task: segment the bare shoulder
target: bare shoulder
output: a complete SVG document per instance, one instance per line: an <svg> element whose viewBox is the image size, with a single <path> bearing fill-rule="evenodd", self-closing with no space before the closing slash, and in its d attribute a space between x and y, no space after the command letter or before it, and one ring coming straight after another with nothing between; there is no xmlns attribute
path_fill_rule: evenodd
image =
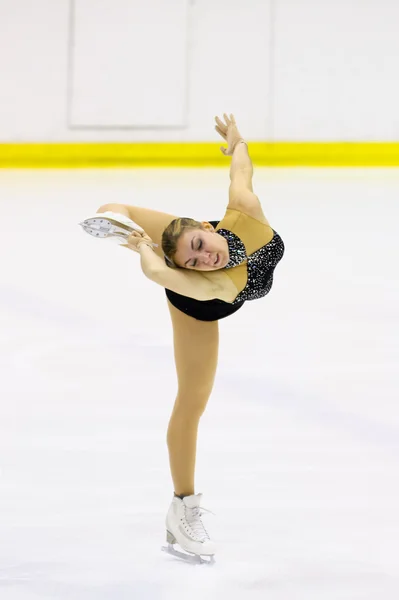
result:
<svg viewBox="0 0 399 600"><path fill-rule="evenodd" d="M255 195L256 201L243 203L237 205L240 207L236 209L245 214L266 225L270 227L270 223L269 222L264 214L262 207L258 198Z"/></svg>
<svg viewBox="0 0 399 600"><path fill-rule="evenodd" d="M253 218L270 227L270 223L265 216L258 196L248 189L240 188L238 191L237 188L234 192L230 191L228 209L236 210Z"/></svg>

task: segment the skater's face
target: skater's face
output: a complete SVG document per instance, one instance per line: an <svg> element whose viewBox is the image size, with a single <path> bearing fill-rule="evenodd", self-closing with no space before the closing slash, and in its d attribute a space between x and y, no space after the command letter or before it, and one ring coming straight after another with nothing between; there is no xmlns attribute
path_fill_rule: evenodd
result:
<svg viewBox="0 0 399 600"><path fill-rule="evenodd" d="M177 250L173 261L180 267L196 270L205 271L210 271L222 269L226 266L229 261L229 254L227 240L215 231L212 225L203 221L201 229L192 229L184 232L180 237L177 244Z"/></svg>

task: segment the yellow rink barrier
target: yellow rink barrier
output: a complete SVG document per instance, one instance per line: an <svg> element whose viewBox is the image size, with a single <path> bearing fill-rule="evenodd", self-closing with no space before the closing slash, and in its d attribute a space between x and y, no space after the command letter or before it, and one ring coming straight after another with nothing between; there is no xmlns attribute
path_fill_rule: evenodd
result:
<svg viewBox="0 0 399 600"><path fill-rule="evenodd" d="M176 167L226 167L231 161L220 152L220 143L208 142L146 143L0 143L0 168L95 168ZM249 141L249 152L255 166L284 167L399 167L399 142L256 142Z"/></svg>

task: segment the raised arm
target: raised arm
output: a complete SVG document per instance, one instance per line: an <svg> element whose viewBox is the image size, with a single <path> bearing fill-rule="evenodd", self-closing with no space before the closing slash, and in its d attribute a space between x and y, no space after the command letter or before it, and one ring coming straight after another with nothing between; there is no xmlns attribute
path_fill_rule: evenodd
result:
<svg viewBox="0 0 399 600"><path fill-rule="evenodd" d="M251 159L249 155L248 146L244 140L239 140L235 146L233 151L230 169L230 182L229 195L233 195L237 192L241 193L244 191L253 193L252 179L253 175L253 167Z"/></svg>
<svg viewBox="0 0 399 600"><path fill-rule="evenodd" d="M249 154L248 145L242 137L238 130L233 114L229 117L224 114L225 124L217 117L215 118L217 125L215 128L218 132L228 143L228 148L221 148L222 153L226 156L232 156L230 171L229 202L227 208L238 210L247 214L261 221L267 225L270 225L264 214L258 197L254 194L252 185L253 169L253 165Z"/></svg>

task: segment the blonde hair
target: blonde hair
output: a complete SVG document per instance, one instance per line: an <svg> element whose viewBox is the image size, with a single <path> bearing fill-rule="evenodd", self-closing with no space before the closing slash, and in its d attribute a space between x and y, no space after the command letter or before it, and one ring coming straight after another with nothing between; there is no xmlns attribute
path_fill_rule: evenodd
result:
<svg viewBox="0 0 399 600"><path fill-rule="evenodd" d="M175 255L177 251L177 243L183 233L190 230L197 229L203 229L201 223L191 218L175 218L162 233L162 247L167 264L170 268L185 268L180 266L175 263Z"/></svg>

